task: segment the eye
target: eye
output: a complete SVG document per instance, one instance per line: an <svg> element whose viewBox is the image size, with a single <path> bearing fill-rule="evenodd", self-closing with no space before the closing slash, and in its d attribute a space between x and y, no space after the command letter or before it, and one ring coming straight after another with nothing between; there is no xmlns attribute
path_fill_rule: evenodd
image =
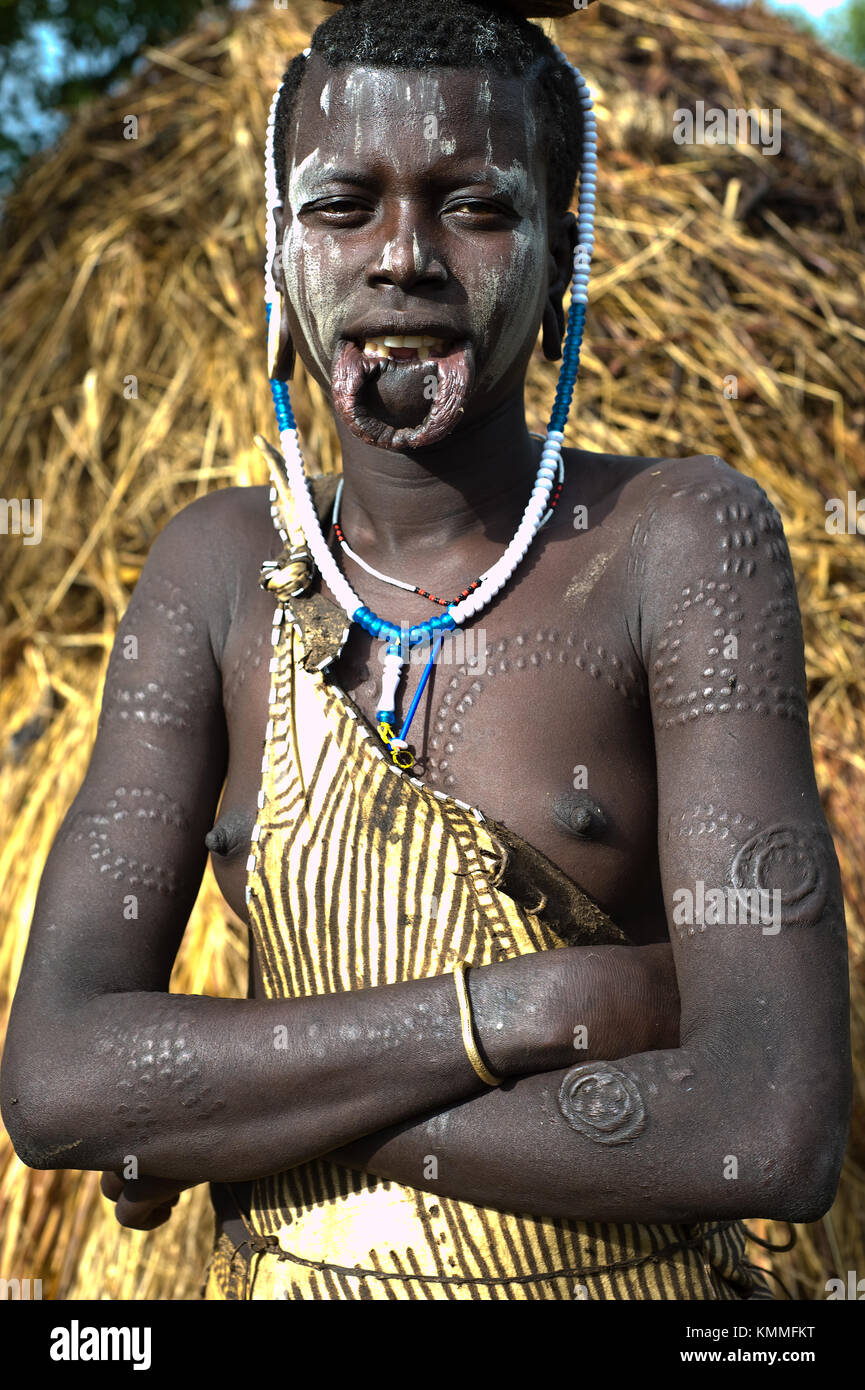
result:
<svg viewBox="0 0 865 1390"><path fill-rule="evenodd" d="M495 218L514 218L518 215L511 209L499 204L477 199L464 198L452 204L444 210L448 212L467 213L471 216L484 220Z"/></svg>
<svg viewBox="0 0 865 1390"><path fill-rule="evenodd" d="M314 204L304 210L304 212L323 215L329 220L334 217L343 218L365 213L366 209L354 198L338 198L327 202Z"/></svg>

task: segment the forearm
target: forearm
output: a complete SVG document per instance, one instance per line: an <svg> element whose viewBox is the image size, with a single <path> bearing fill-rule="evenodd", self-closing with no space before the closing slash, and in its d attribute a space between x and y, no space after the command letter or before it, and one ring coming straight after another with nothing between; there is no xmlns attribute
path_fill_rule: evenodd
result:
<svg viewBox="0 0 865 1390"><path fill-rule="evenodd" d="M133 1155L140 1173L192 1182L265 1176L355 1137L477 1093L483 1087L468 1062L462 1045L453 979L443 975L398 986L292 1000L231 1000L154 993L103 994L53 1023L53 1045L28 1058L19 1037L12 1077L4 1070L4 1117L20 1154L34 1166L122 1170ZM519 1031L510 1048L491 1048L502 1071L511 1075L525 1035ZM482 981L473 982L479 1013L490 1004Z"/></svg>
<svg viewBox="0 0 865 1390"><path fill-rule="evenodd" d="M723 1069L694 1047L655 1052L526 1078L382 1135L370 1136L329 1155L336 1161L398 1183L481 1206L548 1217L595 1221L687 1222L755 1216L814 1221L829 1208L836 1188L847 1120L844 1077L836 1084L834 1112L822 1123L797 1126L771 1105L767 1089L748 1084L747 1070Z"/></svg>
<svg viewBox="0 0 865 1390"><path fill-rule="evenodd" d="M451 974L380 988L293 1000L228 1000L147 993L105 994L55 1018L47 1037L43 1027L38 1045L19 1028L8 1075L4 1064L4 1117L20 1154L34 1166L122 1170L132 1154L141 1173L189 1182L250 1179L290 1167L346 1143L479 1094L484 1088L466 1058ZM469 972L475 1031L489 1067L507 1078L562 1066L572 1058L577 1029L583 1058L609 1054L611 1032L622 1029L639 1042L665 1028L669 1037L669 976L652 950L600 946L532 955Z"/></svg>

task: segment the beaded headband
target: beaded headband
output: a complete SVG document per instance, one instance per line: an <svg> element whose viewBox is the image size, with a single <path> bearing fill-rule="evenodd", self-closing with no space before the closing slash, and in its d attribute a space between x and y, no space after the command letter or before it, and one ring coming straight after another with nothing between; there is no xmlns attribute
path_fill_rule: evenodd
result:
<svg viewBox="0 0 865 1390"><path fill-rule="evenodd" d="M304 468L287 383L270 379L285 464L284 473L272 465L271 514L282 541L288 541L276 503L288 485L308 547L328 587L351 621L359 624L373 636L387 638L382 691L377 710L379 731L397 766L408 768L414 761L408 753L405 735L444 635L483 609L507 582L551 513L549 498L556 481L560 490L563 478L562 443L577 375L588 300L588 284L593 247L597 173L597 126L587 82L557 46L552 45L561 62L572 71L583 116L583 142L579 176L577 241L562 365L536 481L518 529L501 558L447 612L410 627L387 622L365 607L339 568L324 538ZM271 271L276 251L275 210L283 205L276 186L274 143L276 111L282 83L271 100L266 137L265 188L267 215L265 281L266 316L270 338L272 310L278 295ZM402 729L395 734L395 699L407 649L437 639ZM312 52L308 46L303 52L304 59ZM528 0L527 8L539 2ZM292 593L303 592L303 584Z"/></svg>

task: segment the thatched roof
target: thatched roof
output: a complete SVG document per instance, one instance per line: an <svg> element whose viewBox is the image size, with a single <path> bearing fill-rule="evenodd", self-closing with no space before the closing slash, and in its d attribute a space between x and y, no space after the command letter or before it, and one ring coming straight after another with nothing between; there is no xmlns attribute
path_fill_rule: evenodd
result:
<svg viewBox="0 0 865 1390"><path fill-rule="evenodd" d="M865 331L860 324L865 265L865 74L770 14L682 0L654 9L630 0L607 0L565 22L540 21L582 69L598 97L600 169L596 252L581 376L567 441L588 448L654 456L714 452L760 481L782 513L795 565L805 626L813 737L819 779L846 880L855 997L859 1092L848 1166L833 1213L774 1265L799 1297L821 1297L828 1276L865 1265L862 1219L865 1140L862 1099L863 1021L865 710L862 663L865 550L861 536L826 532L825 500L865 489ZM330 7L300 0L287 11L270 5L204 23L162 52L153 50L124 92L88 107L55 149L30 167L0 226L0 357L4 364L0 489L4 498L42 498L44 538L38 546L5 536L0 554L4 579L0 875L10 927L3 938L0 975L7 998L17 977L44 858L86 768L112 634L155 534L186 500L216 486L267 481L252 434L276 435L265 375L263 315L263 136L269 99L285 66ZM168 1226L151 1236L120 1231L91 1174L23 1170L7 1145L0 1151L0 1270L42 1275L45 1297L194 1297L210 1230L204 1188L186 1195ZM175 987L187 992L244 993L244 939L208 872L175 974ZM783 142L774 156L753 145L676 144L674 112L702 100L708 108L780 110ZM317 387L300 379L291 389L308 456L327 472L337 464L336 434ZM557 369L536 353L527 393L533 429L545 426ZM123 138L128 115L138 117L137 140Z"/></svg>

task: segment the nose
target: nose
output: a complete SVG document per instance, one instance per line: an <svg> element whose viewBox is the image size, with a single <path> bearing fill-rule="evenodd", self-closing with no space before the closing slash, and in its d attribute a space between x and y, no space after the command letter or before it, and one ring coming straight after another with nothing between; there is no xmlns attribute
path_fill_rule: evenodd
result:
<svg viewBox="0 0 865 1390"><path fill-rule="evenodd" d="M402 289L412 288L418 284L433 284L446 282L448 276L445 266L438 257L430 231L424 224L424 219L409 206L403 205L396 214L379 229L375 252L367 267L367 281L372 286L392 284Z"/></svg>

